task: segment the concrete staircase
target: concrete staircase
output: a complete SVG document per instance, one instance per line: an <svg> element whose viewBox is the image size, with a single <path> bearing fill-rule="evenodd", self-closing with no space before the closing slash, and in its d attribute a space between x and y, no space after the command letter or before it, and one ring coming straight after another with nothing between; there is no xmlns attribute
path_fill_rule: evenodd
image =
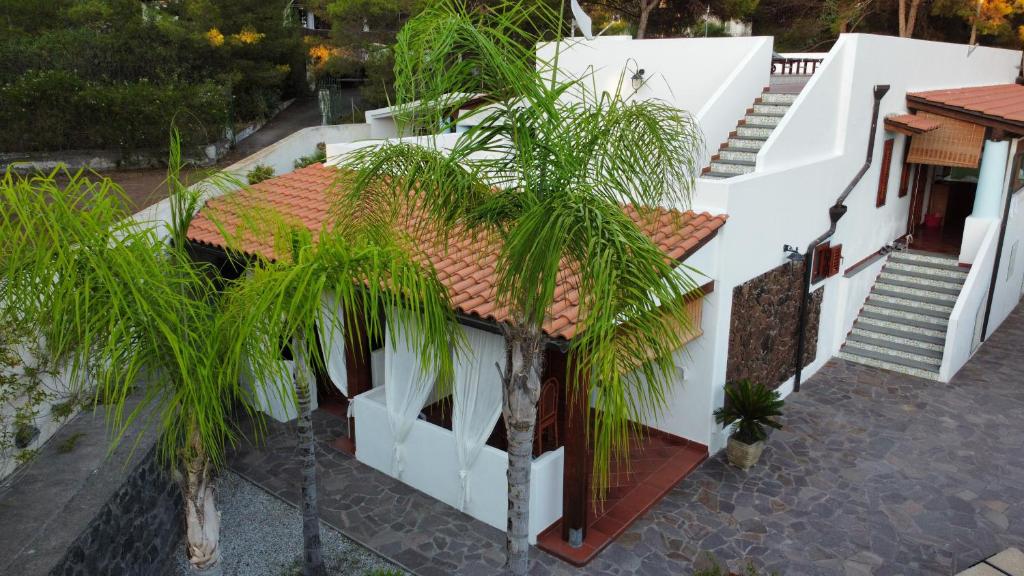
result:
<svg viewBox="0 0 1024 576"><path fill-rule="evenodd" d="M720 146L718 153L712 156L710 165L703 170L702 177L723 179L753 172L756 166L756 155L796 99L799 93L773 92L769 88L764 91L737 126L736 130L731 133L728 141Z"/></svg>
<svg viewBox="0 0 1024 576"><path fill-rule="evenodd" d="M914 251L895 252L886 264L840 352L839 357L855 362L930 379L938 379L949 318L968 272L958 265L956 258Z"/></svg>

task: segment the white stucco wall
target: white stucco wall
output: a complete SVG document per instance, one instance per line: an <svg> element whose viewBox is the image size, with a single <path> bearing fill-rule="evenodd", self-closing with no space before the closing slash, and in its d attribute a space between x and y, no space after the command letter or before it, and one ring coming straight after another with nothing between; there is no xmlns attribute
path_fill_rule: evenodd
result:
<svg viewBox="0 0 1024 576"><path fill-rule="evenodd" d="M1007 50L977 48L969 55L965 46L870 35L843 35L760 152L757 172L723 181L700 180L694 199L694 208L728 212L729 221L720 233L718 289L723 297L740 284L784 263L783 244L797 245L803 252L810 241L829 228L828 209L864 163L873 103L872 91L875 84L889 84L891 89L881 102L873 163L845 202L849 209L831 240L833 245L843 243L844 270L905 233L910 196L897 197L904 146L903 136L885 133L882 121L887 114L906 113L905 93L929 89L1012 82L1021 53ZM825 289L816 360L802 372L805 381L837 352L867 295L882 263L876 263L848 280L841 274L812 287ZM715 344L714 406L721 406L728 348L728 327L731 320L730 299L716 310L719 327ZM886 205L880 208L875 205L884 139L895 138ZM724 445L725 436L716 430L711 449ZM786 395L792 388L792 378L779 389Z"/></svg>
<svg viewBox="0 0 1024 576"><path fill-rule="evenodd" d="M1024 189L1013 193L1000 263L988 326L988 335L992 334L1002 323L1019 303L1024 292Z"/></svg>

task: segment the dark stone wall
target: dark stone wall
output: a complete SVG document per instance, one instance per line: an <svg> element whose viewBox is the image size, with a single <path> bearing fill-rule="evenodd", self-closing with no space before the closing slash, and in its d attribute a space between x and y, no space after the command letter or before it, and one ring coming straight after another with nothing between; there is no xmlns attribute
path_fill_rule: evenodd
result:
<svg viewBox="0 0 1024 576"><path fill-rule="evenodd" d="M179 545L182 531L182 500L180 490L159 465L153 448L135 469L128 473L124 483L103 507L81 534L68 549L64 557L49 574L56 576L90 576L99 574L126 575L160 574L175 546Z"/></svg>
<svg viewBox="0 0 1024 576"><path fill-rule="evenodd" d="M776 388L795 374L796 334L804 267L803 263L787 263L736 287L733 292L727 371L727 382L746 378ZM805 366L815 360L823 292L823 287L811 293L805 347Z"/></svg>

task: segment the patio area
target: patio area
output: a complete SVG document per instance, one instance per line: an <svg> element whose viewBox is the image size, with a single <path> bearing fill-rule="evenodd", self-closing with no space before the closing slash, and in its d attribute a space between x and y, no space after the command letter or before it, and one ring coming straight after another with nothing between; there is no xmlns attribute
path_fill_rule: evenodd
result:
<svg viewBox="0 0 1024 576"><path fill-rule="evenodd" d="M688 574L707 552L736 569L749 558L758 566L787 575L952 574L1011 546L1024 547L1024 338L1024 308L1019 307L950 384L941 384L835 359L804 385L804 391L789 398L783 430L773 434L760 465L747 474L726 465L723 454L710 459L680 483L585 568L575 568L539 550L533 550L531 574ZM504 534L426 496L330 447L345 425L336 415L317 413L322 518L358 542L417 574L494 574L503 562ZM274 426L263 447L240 446L230 468L289 502L298 502L298 471L292 429L287 426Z"/></svg>

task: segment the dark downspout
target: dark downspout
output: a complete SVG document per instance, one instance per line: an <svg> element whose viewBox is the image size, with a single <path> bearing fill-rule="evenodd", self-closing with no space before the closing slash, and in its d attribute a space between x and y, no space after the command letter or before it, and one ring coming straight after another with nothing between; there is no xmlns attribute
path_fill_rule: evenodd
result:
<svg viewBox="0 0 1024 576"><path fill-rule="evenodd" d="M804 272L803 285L799 309L797 333L797 346L795 362L794 391L799 392L801 383L802 369L804 364L806 331L807 327L807 313L811 287L813 258L817 247L832 236L836 230L838 221L845 215L848 209L844 202L872 165L880 105L881 100L890 89L890 85L876 85L873 89L874 102L866 158L865 162L829 210L830 226L828 230L809 244L804 256Z"/></svg>
<svg viewBox="0 0 1024 576"><path fill-rule="evenodd" d="M1008 220L1012 199L1014 195L1013 188L1015 178L1011 173L1010 183L1007 189L1006 194L999 238L996 251L995 258L987 300L986 310L983 322L983 327L980 341L985 342L987 335L993 301L998 279L998 274L1000 267ZM1014 170L1016 167L1011 156L1010 170Z"/></svg>

